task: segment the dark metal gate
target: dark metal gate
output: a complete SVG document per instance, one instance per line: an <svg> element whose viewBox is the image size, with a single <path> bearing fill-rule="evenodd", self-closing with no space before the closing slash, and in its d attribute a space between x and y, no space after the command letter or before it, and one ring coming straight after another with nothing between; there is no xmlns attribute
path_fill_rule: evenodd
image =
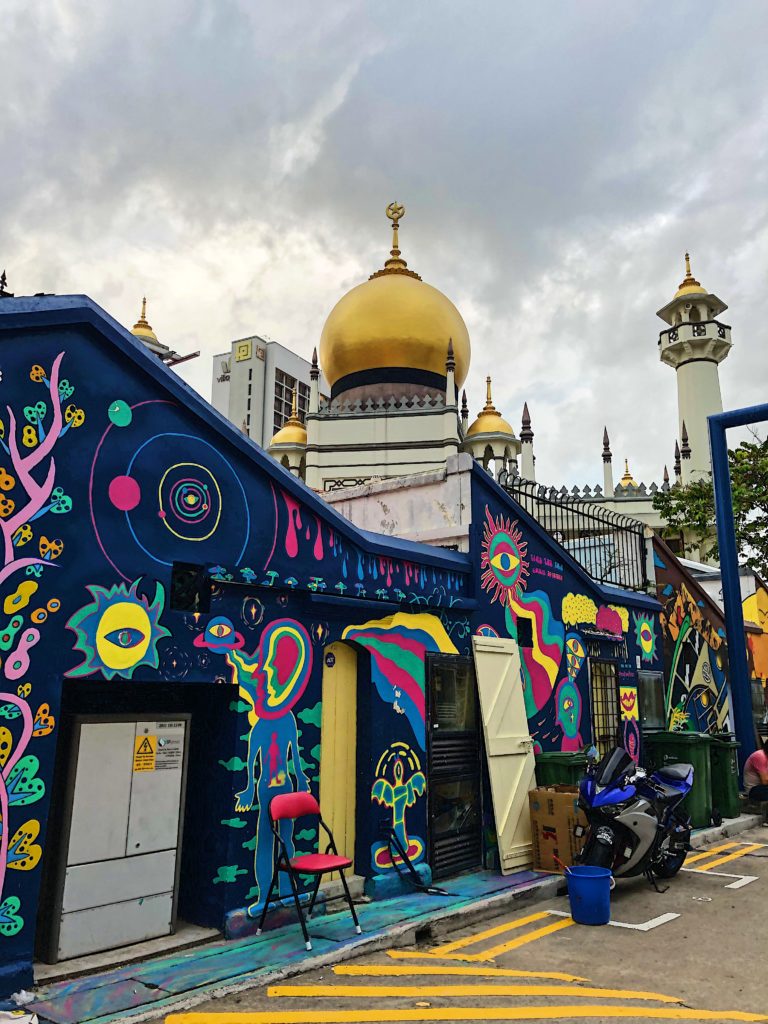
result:
<svg viewBox="0 0 768 1024"><path fill-rule="evenodd" d="M427 660L428 690L428 768L429 860L436 881L482 865L481 748L477 689L472 658L456 656L431 655Z"/></svg>

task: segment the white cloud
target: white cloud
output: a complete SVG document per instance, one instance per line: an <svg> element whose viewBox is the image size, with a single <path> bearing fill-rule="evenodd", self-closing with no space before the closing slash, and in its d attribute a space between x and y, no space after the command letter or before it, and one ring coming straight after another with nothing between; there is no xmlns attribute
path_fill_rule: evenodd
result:
<svg viewBox="0 0 768 1024"><path fill-rule="evenodd" d="M176 0L95 5L78 0L13 0L5 17L0 65L3 216L0 220L0 257L15 291L87 292L129 326L146 291L151 320L162 340L181 350L200 348L204 355L181 372L207 394L211 354L242 334L266 333L308 356L336 299L379 265L389 245L383 207L395 197L409 208L400 237L408 263L457 302L471 331L474 359L468 387L472 411L483 404L485 374L494 372L494 400L516 427L526 399L533 415L539 476L559 485L601 481L602 426L607 423L616 460L628 456L636 479L659 480L674 446L676 421L674 373L657 361L657 310L670 298L682 275L682 251L690 247L698 277L728 303L735 348L720 372L726 406L764 401L768 359L762 304L768 250L767 22L761 0L730 5L684 0L672 6L562 0L556 8L499 0L478 7L443 1L397 8L360 2L254 4L246 0Z"/></svg>

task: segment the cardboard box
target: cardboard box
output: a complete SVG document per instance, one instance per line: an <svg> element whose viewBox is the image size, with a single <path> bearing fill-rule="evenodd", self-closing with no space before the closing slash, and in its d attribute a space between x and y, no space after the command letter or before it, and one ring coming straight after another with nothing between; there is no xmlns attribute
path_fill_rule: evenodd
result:
<svg viewBox="0 0 768 1024"><path fill-rule="evenodd" d="M578 787L563 785L538 788L529 792L529 798L533 851L533 869L564 874L564 869L555 858L568 867L572 866L585 841L585 836L577 837L573 833L578 824L586 830L587 820L578 807Z"/></svg>

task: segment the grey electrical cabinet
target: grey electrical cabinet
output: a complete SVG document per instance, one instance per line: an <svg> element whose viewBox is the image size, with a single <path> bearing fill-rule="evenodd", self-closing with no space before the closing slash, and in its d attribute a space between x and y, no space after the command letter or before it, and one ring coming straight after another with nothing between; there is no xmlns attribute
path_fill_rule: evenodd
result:
<svg viewBox="0 0 768 1024"><path fill-rule="evenodd" d="M58 876L49 957L52 962L121 946L172 933L174 926L184 798L189 715L154 718L87 716L76 719L70 779L69 812L63 835L65 848Z"/></svg>

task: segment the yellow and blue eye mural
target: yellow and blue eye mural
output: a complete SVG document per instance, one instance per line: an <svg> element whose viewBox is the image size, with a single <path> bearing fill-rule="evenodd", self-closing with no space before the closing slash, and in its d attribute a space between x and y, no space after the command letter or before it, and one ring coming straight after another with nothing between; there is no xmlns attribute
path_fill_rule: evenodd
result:
<svg viewBox="0 0 768 1024"><path fill-rule="evenodd" d="M656 654L656 638L655 625L653 619L648 615L633 613L633 620L636 638L640 651L641 660L645 663L654 661Z"/></svg>
<svg viewBox="0 0 768 1024"><path fill-rule="evenodd" d="M165 594L161 583L155 583L152 599L138 592L142 580L136 580L129 588L121 583L109 588L93 585L86 587L94 600L78 610L67 622L67 627L77 634L74 649L85 655L84 660L65 674L71 679L101 673L107 680L118 676L129 679L139 667L157 668L159 663L157 644L160 639L171 635L170 630L159 624L165 605Z"/></svg>

